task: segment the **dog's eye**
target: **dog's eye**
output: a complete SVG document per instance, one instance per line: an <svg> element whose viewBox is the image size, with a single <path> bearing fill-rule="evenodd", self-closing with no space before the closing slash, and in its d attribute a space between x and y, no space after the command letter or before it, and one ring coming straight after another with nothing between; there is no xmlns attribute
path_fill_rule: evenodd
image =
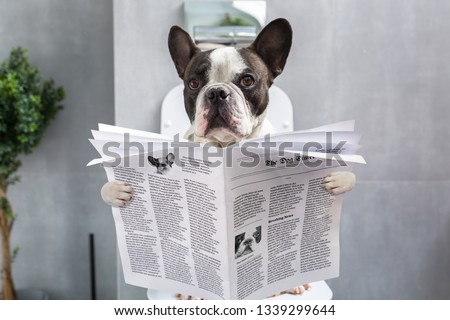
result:
<svg viewBox="0 0 450 320"><path fill-rule="evenodd" d="M241 80L241 85L245 87L249 87L253 85L255 82L253 78L254 77L252 77L248 75L246 76L244 76Z"/></svg>
<svg viewBox="0 0 450 320"><path fill-rule="evenodd" d="M200 87L200 83L199 81L195 79L191 79L188 84L190 88L194 90L199 88Z"/></svg>

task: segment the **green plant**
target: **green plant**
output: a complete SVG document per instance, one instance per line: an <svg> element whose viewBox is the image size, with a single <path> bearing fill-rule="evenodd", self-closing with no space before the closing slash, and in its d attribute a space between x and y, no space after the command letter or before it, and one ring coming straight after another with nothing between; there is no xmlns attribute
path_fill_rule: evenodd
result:
<svg viewBox="0 0 450 320"><path fill-rule="evenodd" d="M11 204L7 196L7 187L20 180L16 173L21 164L19 156L23 154L29 154L40 142L48 125L62 107L59 102L63 100L65 94L62 87L56 88L53 80L42 80L37 68L30 66L27 50L19 47L11 49L10 56L0 65L0 231L2 251L2 267L1 271L2 281L1 299L15 299L15 291L12 273L12 261L17 249L11 251L10 237L12 228L16 217Z"/></svg>

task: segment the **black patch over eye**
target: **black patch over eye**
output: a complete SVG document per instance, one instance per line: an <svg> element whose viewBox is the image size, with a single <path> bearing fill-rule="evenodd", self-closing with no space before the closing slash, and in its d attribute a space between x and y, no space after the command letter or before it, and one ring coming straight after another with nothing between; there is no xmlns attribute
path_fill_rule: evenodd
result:
<svg viewBox="0 0 450 320"><path fill-rule="evenodd" d="M248 75L247 75L243 77L242 78L240 82L240 84L244 87L251 87L255 82L254 78L252 76Z"/></svg>
<svg viewBox="0 0 450 320"><path fill-rule="evenodd" d="M200 86L200 81L196 79L192 79L190 80L189 80L188 84L190 89L194 90L199 88Z"/></svg>

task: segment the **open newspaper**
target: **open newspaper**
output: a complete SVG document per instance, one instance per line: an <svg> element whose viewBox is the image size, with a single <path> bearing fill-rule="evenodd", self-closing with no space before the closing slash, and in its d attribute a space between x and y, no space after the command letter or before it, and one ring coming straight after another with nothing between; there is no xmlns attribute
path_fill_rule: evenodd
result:
<svg viewBox="0 0 450 320"><path fill-rule="evenodd" d="M118 244L125 280L128 284L165 291L188 294L207 299L259 299L301 284L337 277L339 273L339 225L343 195L333 196L322 186L323 179L333 171L350 171L350 163L366 163L358 153L360 135L354 132L354 121L347 121L318 128L263 137L225 148L217 148L211 145L199 145L179 138L102 124L92 132L94 139L90 140L101 156L88 164L102 164L110 181L126 181L134 188L133 197L127 205L112 209L115 222Z"/></svg>

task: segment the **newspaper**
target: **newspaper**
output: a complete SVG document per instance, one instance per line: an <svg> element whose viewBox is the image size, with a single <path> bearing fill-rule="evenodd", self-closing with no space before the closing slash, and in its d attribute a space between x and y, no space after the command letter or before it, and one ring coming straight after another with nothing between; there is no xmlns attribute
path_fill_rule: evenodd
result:
<svg viewBox="0 0 450 320"><path fill-rule="evenodd" d="M116 228L118 245L126 283L142 287L191 295L207 299L260 299L301 284L333 278L339 276L339 226L343 195L334 196L324 189L322 181L330 172L351 170L350 163L366 163L358 153L360 135L354 132L354 121L347 121L314 129L280 134L269 137L263 137L225 148L195 144L179 138L107 125L99 124L99 130L93 130L91 142L102 157L91 161L88 165L102 163L109 181L126 181L134 188L134 194L128 205L112 209Z"/></svg>

